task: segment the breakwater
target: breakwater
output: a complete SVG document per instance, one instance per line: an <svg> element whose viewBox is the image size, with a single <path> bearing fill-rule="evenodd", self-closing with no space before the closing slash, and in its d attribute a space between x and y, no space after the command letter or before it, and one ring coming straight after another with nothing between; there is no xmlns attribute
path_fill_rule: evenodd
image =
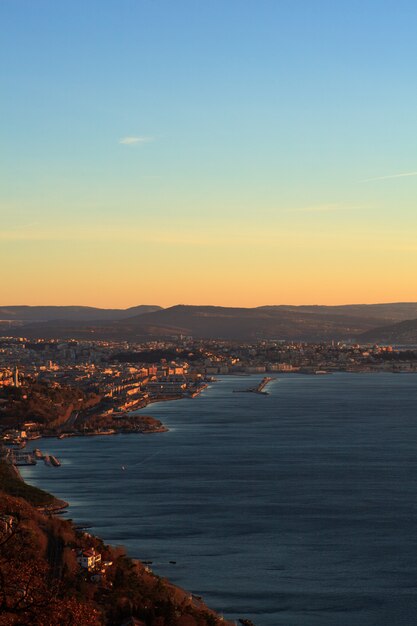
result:
<svg viewBox="0 0 417 626"><path fill-rule="evenodd" d="M275 378L271 377L264 377L258 385L245 389L237 389L233 390L235 394L236 393L254 393L268 395L268 392L264 391L265 387Z"/></svg>

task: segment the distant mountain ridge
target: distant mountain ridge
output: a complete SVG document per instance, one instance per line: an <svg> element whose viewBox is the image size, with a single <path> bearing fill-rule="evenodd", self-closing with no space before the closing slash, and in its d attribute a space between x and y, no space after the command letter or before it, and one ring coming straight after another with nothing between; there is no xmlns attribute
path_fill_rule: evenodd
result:
<svg viewBox="0 0 417 626"><path fill-rule="evenodd" d="M106 309L84 306L30 306L22 305L20 306L4 306L0 307L0 320L5 321L42 321L44 322L58 320L86 321L113 320L122 319L152 312L162 308L156 305L142 305L136 306L126 309Z"/></svg>
<svg viewBox="0 0 417 626"><path fill-rule="evenodd" d="M130 333L153 336L175 334L191 335L197 338L242 340L277 339L320 340L332 338L345 338L358 335L381 324L380 320L373 318L367 318L344 315L339 312L335 315L330 312L318 314L300 310L290 310L280 307L269 307L249 308L179 305L138 317L133 317L118 323L117 326Z"/></svg>
<svg viewBox="0 0 417 626"><path fill-rule="evenodd" d="M151 305L142 305L124 310L116 309L99 309L91 307L0 307L0 319L20 320L19 326L14 329L4 322L3 328L7 325L7 333L30 337L49 338L87 338L143 341L180 335L186 335L204 339L220 339L242 341L255 341L265 339L275 339L305 341L345 340L376 341L372 338L382 336L379 331L404 324L404 328L414 328L410 318L417 317L417 303L390 303L386 304L325 306L306 305L302 306L282 305L251 308L232 307L178 305L164 309ZM413 341L413 333L409 329L405 334L408 342ZM395 337L385 330L385 336Z"/></svg>
<svg viewBox="0 0 417 626"><path fill-rule="evenodd" d="M355 317L371 317L377 319L382 319L396 321L402 321L417 318L417 303L413 302L408 302L402 303L363 304L335 305L289 305L263 306L258 308L266 310L278 309L290 311L301 312L314 313L318 314L351 315Z"/></svg>

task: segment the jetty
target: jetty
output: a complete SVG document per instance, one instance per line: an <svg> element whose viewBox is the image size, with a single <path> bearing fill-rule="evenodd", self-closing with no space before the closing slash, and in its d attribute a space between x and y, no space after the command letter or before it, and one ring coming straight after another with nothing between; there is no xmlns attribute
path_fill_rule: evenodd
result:
<svg viewBox="0 0 417 626"><path fill-rule="evenodd" d="M201 394L208 386L208 385L209 384L205 383L200 385L196 388L191 388L188 393L189 394L184 397L194 398Z"/></svg>
<svg viewBox="0 0 417 626"><path fill-rule="evenodd" d="M275 378L272 377L264 377L260 383L255 387L251 387L247 389L239 390L235 390L232 392L237 393L255 393L265 395L269 395L267 391L264 391L265 387Z"/></svg>
<svg viewBox="0 0 417 626"><path fill-rule="evenodd" d="M45 464L46 465L55 467L59 467L61 466L61 462L54 456L52 455L44 455L43 459Z"/></svg>

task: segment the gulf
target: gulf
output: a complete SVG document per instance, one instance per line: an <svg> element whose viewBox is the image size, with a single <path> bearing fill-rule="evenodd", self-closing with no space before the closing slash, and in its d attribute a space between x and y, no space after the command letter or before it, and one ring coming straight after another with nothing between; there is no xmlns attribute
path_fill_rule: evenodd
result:
<svg viewBox="0 0 417 626"><path fill-rule="evenodd" d="M69 516L78 523L87 524L108 543L125 545L130 556L151 561L153 570L198 595L228 618L250 617L257 626L306 626L414 624L417 607L417 560L415 556L417 509L417 376L390 374L336 374L327 376L280 375L266 387L269 394L233 393L258 383L262 376L222 377L196 399L153 404L143 412L160 418L171 430L164 434L41 440L35 444L62 460L62 468L39 465L21 470L25 479L70 502Z"/></svg>

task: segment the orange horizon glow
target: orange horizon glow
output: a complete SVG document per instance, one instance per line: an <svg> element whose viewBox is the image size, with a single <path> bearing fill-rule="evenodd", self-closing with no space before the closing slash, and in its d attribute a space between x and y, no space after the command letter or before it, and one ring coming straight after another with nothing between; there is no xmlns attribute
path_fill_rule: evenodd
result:
<svg viewBox="0 0 417 626"><path fill-rule="evenodd" d="M252 303L244 302L186 301L185 300L168 302L152 300L143 300L132 302L127 301L120 303L109 301L96 302L75 300L71 301L48 301L39 301L35 300L29 301L9 301L0 303L0 308L5 308L15 306L24 306L35 307L40 306L51 307L55 306L60 307L88 307L102 309L117 309L124 310L142 305L157 306L166 309L177 306L215 307L232 308L257 308L265 306L326 306L330 307L335 306L346 306L388 304L409 303L413 303L417 302L417 296L413 298L394 298L387 300L363 300L347 301L343 300L337 301L311 301L307 300L293 301L256 301Z"/></svg>

